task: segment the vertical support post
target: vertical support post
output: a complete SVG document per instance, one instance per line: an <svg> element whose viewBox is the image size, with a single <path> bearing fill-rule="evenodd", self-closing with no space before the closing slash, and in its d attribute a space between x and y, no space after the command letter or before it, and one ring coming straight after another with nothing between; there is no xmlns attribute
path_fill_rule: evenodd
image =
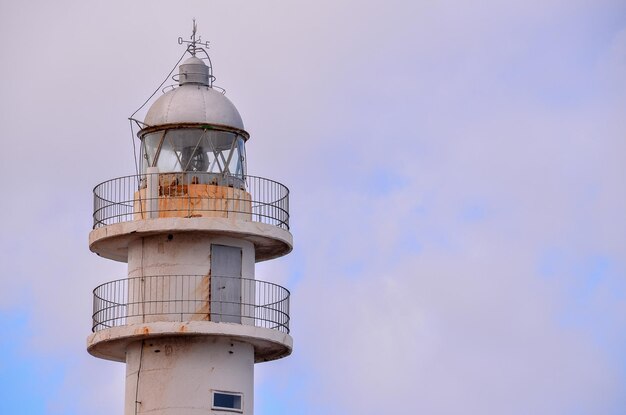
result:
<svg viewBox="0 0 626 415"><path fill-rule="evenodd" d="M147 218L158 218L159 214L158 210L159 184L159 169L156 167L147 167L147 174L146 205L148 212Z"/></svg>

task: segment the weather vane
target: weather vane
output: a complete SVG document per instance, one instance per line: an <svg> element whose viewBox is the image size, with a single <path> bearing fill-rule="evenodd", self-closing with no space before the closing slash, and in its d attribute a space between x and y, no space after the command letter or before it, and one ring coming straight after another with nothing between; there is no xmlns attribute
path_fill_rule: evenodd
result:
<svg viewBox="0 0 626 415"><path fill-rule="evenodd" d="M184 43L189 45L188 48L189 52L194 56L196 55L196 50L199 44L200 48L209 48L209 41L203 42L202 43L200 35L196 40L197 25L194 17L193 22L192 36L190 37L191 41L184 40L182 37L178 37L178 42L181 46Z"/></svg>

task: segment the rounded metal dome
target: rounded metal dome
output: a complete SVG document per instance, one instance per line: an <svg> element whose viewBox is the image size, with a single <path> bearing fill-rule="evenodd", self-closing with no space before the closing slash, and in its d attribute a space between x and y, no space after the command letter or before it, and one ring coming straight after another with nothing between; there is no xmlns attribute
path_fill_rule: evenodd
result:
<svg viewBox="0 0 626 415"><path fill-rule="evenodd" d="M188 123L215 124L245 130L241 116L232 102L221 93L207 86L196 84L187 83L167 92L154 102L148 111L144 120L145 124L152 127L165 124Z"/></svg>
<svg viewBox="0 0 626 415"><path fill-rule="evenodd" d="M179 68L179 80L180 86L164 94L154 102L148 111L144 121L146 125L152 127L165 124L192 123L220 125L244 130L243 122L239 113L233 103L220 92L213 89L209 83L212 77L209 67L199 58L192 56L183 62Z"/></svg>

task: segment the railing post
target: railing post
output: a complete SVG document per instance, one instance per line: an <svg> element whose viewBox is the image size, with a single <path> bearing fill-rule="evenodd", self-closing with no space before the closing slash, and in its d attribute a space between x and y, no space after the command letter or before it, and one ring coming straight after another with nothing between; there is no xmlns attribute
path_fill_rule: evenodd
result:
<svg viewBox="0 0 626 415"><path fill-rule="evenodd" d="M156 167L148 167L147 172L146 204L147 214L148 212L147 218L158 218L159 214L158 212L159 180L159 169Z"/></svg>

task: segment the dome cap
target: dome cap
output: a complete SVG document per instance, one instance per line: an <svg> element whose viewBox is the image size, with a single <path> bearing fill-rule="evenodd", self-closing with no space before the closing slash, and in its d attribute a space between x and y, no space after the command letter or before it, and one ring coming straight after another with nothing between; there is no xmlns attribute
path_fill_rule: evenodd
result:
<svg viewBox="0 0 626 415"><path fill-rule="evenodd" d="M210 73L210 69L202 60L195 56L192 56L183 62L179 67L179 84L182 85L190 83L208 86L211 86L212 80L212 76Z"/></svg>

